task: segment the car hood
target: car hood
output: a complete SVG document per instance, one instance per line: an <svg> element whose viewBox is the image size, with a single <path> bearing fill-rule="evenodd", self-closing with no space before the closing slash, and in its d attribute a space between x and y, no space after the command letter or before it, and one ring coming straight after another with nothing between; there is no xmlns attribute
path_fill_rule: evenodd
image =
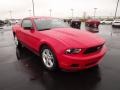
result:
<svg viewBox="0 0 120 90"><path fill-rule="evenodd" d="M85 21L87 22L101 22L99 20L95 19L91 19L89 20Z"/></svg>
<svg viewBox="0 0 120 90"><path fill-rule="evenodd" d="M104 39L98 36L97 35L84 30L75 29L71 28L57 28L49 30L48 30L41 32L44 34L50 37L60 41L61 42L68 47L84 48L88 47L92 47L94 46L103 44L105 41Z"/></svg>

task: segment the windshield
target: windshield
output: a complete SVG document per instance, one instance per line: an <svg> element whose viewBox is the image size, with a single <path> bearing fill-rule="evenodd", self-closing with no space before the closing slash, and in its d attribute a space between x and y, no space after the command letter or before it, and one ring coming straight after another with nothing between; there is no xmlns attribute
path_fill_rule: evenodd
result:
<svg viewBox="0 0 120 90"><path fill-rule="evenodd" d="M115 21L120 21L120 19L116 19Z"/></svg>
<svg viewBox="0 0 120 90"><path fill-rule="evenodd" d="M34 19L36 25L38 30L48 30L54 28L69 28L70 26L66 23L63 21L59 19Z"/></svg>

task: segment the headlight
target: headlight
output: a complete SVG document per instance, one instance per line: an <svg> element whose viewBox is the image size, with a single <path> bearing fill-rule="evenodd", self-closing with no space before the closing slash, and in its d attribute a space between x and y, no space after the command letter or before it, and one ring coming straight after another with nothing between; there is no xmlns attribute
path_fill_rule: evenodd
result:
<svg viewBox="0 0 120 90"><path fill-rule="evenodd" d="M73 49L67 49L65 52L65 54L77 54L81 52L81 49L77 49L71 48Z"/></svg>

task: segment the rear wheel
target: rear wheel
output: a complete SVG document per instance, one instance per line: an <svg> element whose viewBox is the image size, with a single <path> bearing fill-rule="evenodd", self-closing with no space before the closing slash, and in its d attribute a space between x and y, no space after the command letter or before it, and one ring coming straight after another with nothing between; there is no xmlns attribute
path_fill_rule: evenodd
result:
<svg viewBox="0 0 120 90"><path fill-rule="evenodd" d="M42 61L46 69L47 68L48 70L55 71L57 68L57 60L53 51L47 46L43 46L41 51L40 54Z"/></svg>

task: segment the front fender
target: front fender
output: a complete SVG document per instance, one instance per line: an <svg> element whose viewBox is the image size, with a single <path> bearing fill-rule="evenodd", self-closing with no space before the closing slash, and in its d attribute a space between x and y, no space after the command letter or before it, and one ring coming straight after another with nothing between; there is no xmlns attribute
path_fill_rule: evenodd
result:
<svg viewBox="0 0 120 90"><path fill-rule="evenodd" d="M42 40L39 48L40 51L43 45L47 45L53 50L56 55L59 54L63 53L64 51L67 47L61 42L57 40L52 40L54 39L50 40Z"/></svg>

